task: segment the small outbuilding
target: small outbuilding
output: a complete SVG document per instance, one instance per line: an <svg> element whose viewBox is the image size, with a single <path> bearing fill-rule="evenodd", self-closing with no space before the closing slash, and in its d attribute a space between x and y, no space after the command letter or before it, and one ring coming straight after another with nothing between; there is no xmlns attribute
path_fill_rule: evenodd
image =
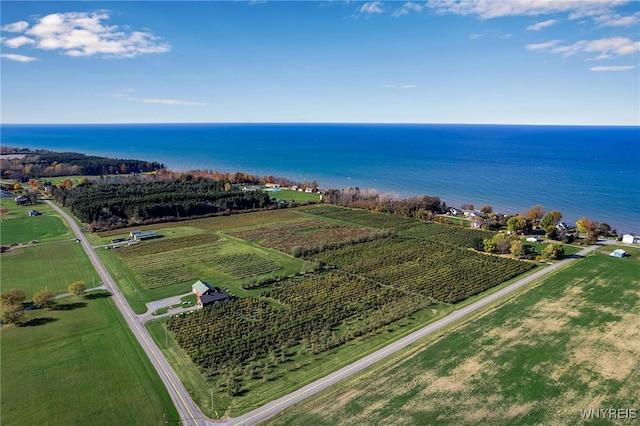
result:
<svg viewBox="0 0 640 426"><path fill-rule="evenodd" d="M634 244L639 242L640 240L640 238L635 236L631 234L625 234L624 236L623 234L622 241L623 243Z"/></svg>
<svg viewBox="0 0 640 426"><path fill-rule="evenodd" d="M221 302L225 302L229 300L229 294L224 290L215 287L210 285L209 283L198 280L197 282L192 285L192 292L196 295L197 301L197 306L202 307L212 304L216 304Z"/></svg>
<svg viewBox="0 0 640 426"><path fill-rule="evenodd" d="M621 249L616 249L609 255L615 257L622 258L628 256L628 255L625 250Z"/></svg>
<svg viewBox="0 0 640 426"><path fill-rule="evenodd" d="M134 241L139 241L151 239L159 237L156 231L143 231L137 230L135 231L130 232L130 237L132 237Z"/></svg>
<svg viewBox="0 0 640 426"><path fill-rule="evenodd" d="M34 210L28 210L27 213L28 216L38 216L40 213L38 211Z"/></svg>

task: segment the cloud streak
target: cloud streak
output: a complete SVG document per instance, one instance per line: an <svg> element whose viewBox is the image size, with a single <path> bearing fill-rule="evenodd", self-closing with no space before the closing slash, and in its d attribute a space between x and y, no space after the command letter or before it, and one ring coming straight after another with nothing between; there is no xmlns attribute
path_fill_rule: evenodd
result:
<svg viewBox="0 0 640 426"><path fill-rule="evenodd" d="M168 105L194 106L205 106L207 103L200 102L196 102L188 101L173 99L149 98L127 98L128 101L157 104Z"/></svg>
<svg viewBox="0 0 640 426"><path fill-rule="evenodd" d="M32 62L37 60L37 58L23 55L15 54L1 54L0 57L6 59L18 62L29 63L27 62Z"/></svg>
<svg viewBox="0 0 640 426"><path fill-rule="evenodd" d="M572 44L564 45L559 45L560 41L556 40L535 44L528 44L525 48L531 51L547 51L553 54L561 54L566 57L572 56L582 53L594 53L599 54L595 59L604 59L619 56L624 56L634 54L640 51L640 42L623 37L611 37L591 41L583 40L578 41Z"/></svg>
<svg viewBox="0 0 640 426"><path fill-rule="evenodd" d="M438 13L445 14L475 15L482 19L488 19L511 16L537 16L547 14L563 12L570 13L570 20L588 16L597 16L609 13L613 7L627 3L629 0L598 0L564 1L535 0L519 1L474 0L428 0L426 5Z"/></svg>
<svg viewBox="0 0 640 426"><path fill-rule="evenodd" d="M91 13L79 12L56 13L47 15L37 20L32 27L27 21L19 21L2 26L3 31L24 34L16 37L2 39L2 43L8 48L18 48L25 45L30 45L37 49L49 51L58 50L65 55L75 57L97 56L112 58L132 58L142 54L167 52L171 49L170 45L148 31L128 31L116 25L106 26L102 23L111 17L105 10Z"/></svg>
<svg viewBox="0 0 640 426"><path fill-rule="evenodd" d="M611 71L615 72L631 70L636 68L637 67L632 65L630 66L597 66L589 68L590 71L599 72L604 72Z"/></svg>
<svg viewBox="0 0 640 426"><path fill-rule="evenodd" d="M558 22L558 21L554 19L550 19L548 20L536 23L527 27L527 30L536 31L538 31L542 29L550 26L553 25Z"/></svg>

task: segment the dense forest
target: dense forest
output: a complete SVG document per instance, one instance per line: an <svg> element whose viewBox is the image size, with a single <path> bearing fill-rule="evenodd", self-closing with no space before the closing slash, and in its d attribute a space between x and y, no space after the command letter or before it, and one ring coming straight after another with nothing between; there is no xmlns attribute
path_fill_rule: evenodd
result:
<svg viewBox="0 0 640 426"><path fill-rule="evenodd" d="M32 150L3 147L1 153L7 157L0 159L0 172L3 176L19 181L25 182L29 179L45 177L88 175L92 176L135 173L156 171L164 168L163 164L141 160L109 158L70 152L54 152L46 150Z"/></svg>
<svg viewBox="0 0 640 426"><path fill-rule="evenodd" d="M270 198L268 193L260 190L246 191L241 187L210 179L189 177L181 179L163 179L155 181L135 182L103 183L99 181L90 181L72 188L57 187L52 191L56 201L69 208L82 222L91 224L94 229L99 229L170 220L264 208L270 205Z"/></svg>

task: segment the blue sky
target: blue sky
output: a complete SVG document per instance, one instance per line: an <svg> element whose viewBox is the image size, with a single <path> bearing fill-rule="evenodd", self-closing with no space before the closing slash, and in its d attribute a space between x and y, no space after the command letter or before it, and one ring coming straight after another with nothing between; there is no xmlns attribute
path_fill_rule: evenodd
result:
<svg viewBox="0 0 640 426"><path fill-rule="evenodd" d="M443 0L415 2L302 1L156 2L38 2L1 1L1 121L7 123L240 122L468 123L640 125L640 1L548 1Z"/></svg>

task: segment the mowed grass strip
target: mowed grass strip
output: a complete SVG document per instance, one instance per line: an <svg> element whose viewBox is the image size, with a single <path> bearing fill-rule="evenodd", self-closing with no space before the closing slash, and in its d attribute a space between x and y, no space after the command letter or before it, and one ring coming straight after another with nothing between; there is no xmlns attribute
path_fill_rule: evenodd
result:
<svg viewBox="0 0 640 426"><path fill-rule="evenodd" d="M549 277L541 284L434 341L435 337L344 384L339 385L284 412L268 423L276 425L340 425L403 424L475 425L548 424L573 425L583 423L581 410L606 408L637 409L640 403L640 317L640 250L625 248L633 257L618 260L599 252ZM608 425L616 420L600 421Z"/></svg>
<svg viewBox="0 0 640 426"><path fill-rule="evenodd" d="M24 291L28 300L35 293L46 288L57 293L66 293L69 285L76 281L84 281L90 287L101 284L95 271L80 244L73 241L60 241L52 243L42 243L16 249L0 254L1 266L2 286L3 290L11 288L19 288Z"/></svg>
<svg viewBox="0 0 640 426"><path fill-rule="evenodd" d="M87 425L91 424L120 425L144 425L175 424L180 421L167 392L148 359L134 338L109 297L101 297L103 292L85 299L69 298L58 301L56 309L28 311L24 319L26 326L2 325L0 336L2 361L0 405L2 413L2 423L8 425Z"/></svg>

